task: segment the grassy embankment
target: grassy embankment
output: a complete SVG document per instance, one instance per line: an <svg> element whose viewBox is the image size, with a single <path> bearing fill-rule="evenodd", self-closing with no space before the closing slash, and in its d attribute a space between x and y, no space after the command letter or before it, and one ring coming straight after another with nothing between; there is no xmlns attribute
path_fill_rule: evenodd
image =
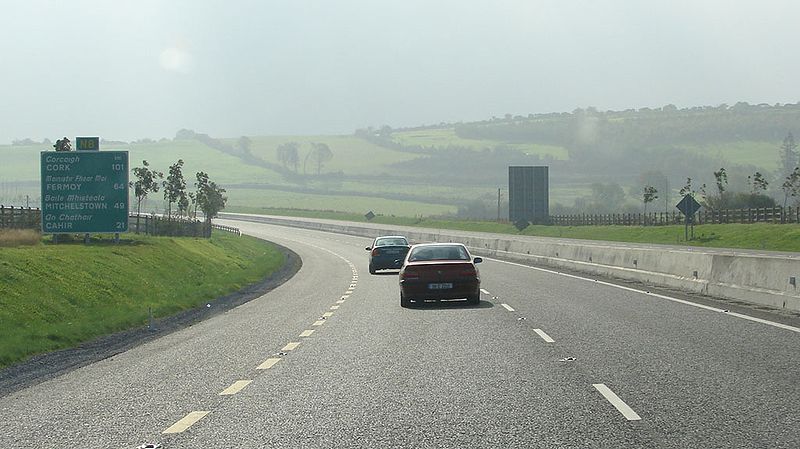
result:
<svg viewBox="0 0 800 449"><path fill-rule="evenodd" d="M688 242L684 239L684 226L578 226L574 227L533 225L520 232L511 224L486 221L474 221L440 220L424 218L377 216L370 222L384 224L507 234L636 243L647 243L704 247L753 249L775 251L800 252L800 224L707 224L694 226L695 239ZM266 214L363 222L368 222L363 215L325 211L286 209L272 209L242 208L235 212Z"/></svg>
<svg viewBox="0 0 800 449"><path fill-rule="evenodd" d="M249 237L236 237L219 231L210 239L125 236L126 240L116 246L109 240L94 241L91 245L38 243L33 245L0 249L0 367L10 365L34 354L70 347L99 336L147 324L148 308L152 308L154 317L163 317L191 308L260 280L283 264L285 256L271 244Z"/></svg>

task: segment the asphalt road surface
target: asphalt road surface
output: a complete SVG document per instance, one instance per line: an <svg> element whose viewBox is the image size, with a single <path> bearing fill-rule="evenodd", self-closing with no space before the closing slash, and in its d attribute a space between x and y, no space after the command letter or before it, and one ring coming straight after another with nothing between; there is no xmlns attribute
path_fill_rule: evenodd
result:
<svg viewBox="0 0 800 449"><path fill-rule="evenodd" d="M448 303L409 309L400 308L396 272L370 276L366 268L369 239L252 223L232 222L246 232L285 245L301 255L304 265L293 279L265 295L228 312L129 351L0 398L0 448L133 448L145 443L159 443L165 448L493 447L800 448L800 322L756 322L718 308L688 304L667 293L650 292L490 259L480 265L484 292L479 306Z"/></svg>

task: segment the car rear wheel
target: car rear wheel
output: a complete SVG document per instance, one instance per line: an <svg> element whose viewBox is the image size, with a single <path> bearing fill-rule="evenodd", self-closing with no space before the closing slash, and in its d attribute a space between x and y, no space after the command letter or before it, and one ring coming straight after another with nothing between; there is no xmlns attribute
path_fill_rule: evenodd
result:
<svg viewBox="0 0 800 449"><path fill-rule="evenodd" d="M401 293L400 298L400 303L401 307L407 308L411 307L411 302L410 298L408 298Z"/></svg>
<svg viewBox="0 0 800 449"><path fill-rule="evenodd" d="M375 268L371 265L369 265L369 273L372 274L376 274L376 272Z"/></svg>

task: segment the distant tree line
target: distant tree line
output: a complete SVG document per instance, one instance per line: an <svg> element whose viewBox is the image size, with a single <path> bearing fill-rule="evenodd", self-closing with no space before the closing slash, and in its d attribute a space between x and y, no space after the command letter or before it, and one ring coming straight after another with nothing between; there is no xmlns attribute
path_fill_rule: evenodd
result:
<svg viewBox="0 0 800 449"><path fill-rule="evenodd" d="M764 104L756 105L740 102L733 106L724 105L678 109L673 105L667 105L661 108L618 111L599 111L595 108L577 109L571 113L540 114L524 117L508 115L503 119L454 125L456 135L463 138L496 140L510 142L533 142L563 146L567 148L598 145L621 147L631 147L728 142L742 140L776 140L782 138L788 130L795 129L800 121L800 103L772 106Z"/></svg>

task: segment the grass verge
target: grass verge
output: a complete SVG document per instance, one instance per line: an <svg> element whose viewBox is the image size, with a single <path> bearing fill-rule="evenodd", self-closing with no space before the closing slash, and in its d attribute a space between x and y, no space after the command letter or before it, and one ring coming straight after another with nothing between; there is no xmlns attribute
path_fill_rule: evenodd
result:
<svg viewBox="0 0 800 449"><path fill-rule="evenodd" d="M0 368L20 361L34 354L70 347L99 336L146 324L150 307L154 317L163 317L191 308L259 281L282 266L285 256L272 244L248 236L239 237L219 232L211 239L128 236L118 245L107 239L94 239L90 245L75 243L0 249Z"/></svg>

